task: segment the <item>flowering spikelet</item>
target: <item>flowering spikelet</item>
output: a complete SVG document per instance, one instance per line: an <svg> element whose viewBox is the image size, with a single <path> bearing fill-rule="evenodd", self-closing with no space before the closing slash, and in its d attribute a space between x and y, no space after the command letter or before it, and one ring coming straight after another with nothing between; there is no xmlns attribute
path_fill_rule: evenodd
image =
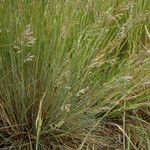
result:
<svg viewBox="0 0 150 150"><path fill-rule="evenodd" d="M130 76L124 76L123 75L122 80L127 81L129 81L134 77Z"/></svg>
<svg viewBox="0 0 150 150"><path fill-rule="evenodd" d="M86 88L84 88L77 92L77 97L78 97L86 93L89 89L88 85Z"/></svg>
<svg viewBox="0 0 150 150"><path fill-rule="evenodd" d="M24 64L25 62L29 62L33 61L34 56L32 55L30 54L32 53L28 53L28 54L24 60Z"/></svg>
<svg viewBox="0 0 150 150"><path fill-rule="evenodd" d="M31 25L27 25L26 29L25 29L21 35L21 39L20 44L24 46L31 47L36 43L36 39L33 35L33 32L31 28Z"/></svg>
<svg viewBox="0 0 150 150"><path fill-rule="evenodd" d="M65 122L63 119L62 121L58 122L59 123L55 125L55 128L59 129Z"/></svg>
<svg viewBox="0 0 150 150"><path fill-rule="evenodd" d="M22 52L21 48L22 46L33 47L33 46L36 42L36 37L35 39L34 34L31 28L31 25L27 25L24 31L22 32L20 37L17 37L17 40L13 42L13 44L12 45L17 54L21 53Z"/></svg>
<svg viewBox="0 0 150 150"><path fill-rule="evenodd" d="M71 104L64 104L61 108L62 112L64 110L67 112L71 111L70 110Z"/></svg>

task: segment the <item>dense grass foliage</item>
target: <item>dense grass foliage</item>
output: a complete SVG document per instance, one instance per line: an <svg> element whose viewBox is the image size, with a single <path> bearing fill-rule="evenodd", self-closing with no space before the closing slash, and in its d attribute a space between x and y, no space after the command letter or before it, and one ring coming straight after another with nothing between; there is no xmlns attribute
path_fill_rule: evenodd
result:
<svg viewBox="0 0 150 150"><path fill-rule="evenodd" d="M0 3L0 149L10 150L102 150L109 149L146 150L150 149L150 48L150 0L43 0L39 1L33 0L1 0Z"/></svg>

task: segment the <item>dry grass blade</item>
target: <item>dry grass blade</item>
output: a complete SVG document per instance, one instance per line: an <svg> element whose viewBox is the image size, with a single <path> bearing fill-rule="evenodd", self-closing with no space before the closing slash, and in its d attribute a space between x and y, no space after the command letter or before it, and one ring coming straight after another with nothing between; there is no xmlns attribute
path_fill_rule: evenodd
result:
<svg viewBox="0 0 150 150"><path fill-rule="evenodd" d="M42 105L47 92L46 91L43 95L42 99L40 100L38 112L35 125L36 125L36 131L37 129L36 138L36 150L38 150L39 140L42 127L42 120L43 122L42 117Z"/></svg>
<svg viewBox="0 0 150 150"><path fill-rule="evenodd" d="M133 143L123 128L120 128L122 127L114 123L109 123L112 125L117 127L125 136L134 148L135 150L139 150L137 148Z"/></svg>

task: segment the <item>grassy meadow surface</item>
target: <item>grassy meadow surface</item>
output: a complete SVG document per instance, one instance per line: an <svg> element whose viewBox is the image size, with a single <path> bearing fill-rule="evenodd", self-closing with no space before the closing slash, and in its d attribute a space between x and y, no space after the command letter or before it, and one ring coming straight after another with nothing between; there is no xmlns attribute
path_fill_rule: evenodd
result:
<svg viewBox="0 0 150 150"><path fill-rule="evenodd" d="M150 0L40 0L0 0L0 150L150 150Z"/></svg>

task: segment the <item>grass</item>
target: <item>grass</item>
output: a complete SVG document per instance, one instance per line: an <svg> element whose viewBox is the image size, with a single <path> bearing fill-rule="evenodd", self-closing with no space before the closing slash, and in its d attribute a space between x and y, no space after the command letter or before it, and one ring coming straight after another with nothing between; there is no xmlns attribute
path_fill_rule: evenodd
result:
<svg viewBox="0 0 150 150"><path fill-rule="evenodd" d="M36 1L34 0L2 0L0 6L0 110L0 149L9 150L7 149L18 150L26 149L31 150L95 150L102 149L146 150L150 149L150 68L150 10L150 0L94 0L69 0Z"/></svg>

